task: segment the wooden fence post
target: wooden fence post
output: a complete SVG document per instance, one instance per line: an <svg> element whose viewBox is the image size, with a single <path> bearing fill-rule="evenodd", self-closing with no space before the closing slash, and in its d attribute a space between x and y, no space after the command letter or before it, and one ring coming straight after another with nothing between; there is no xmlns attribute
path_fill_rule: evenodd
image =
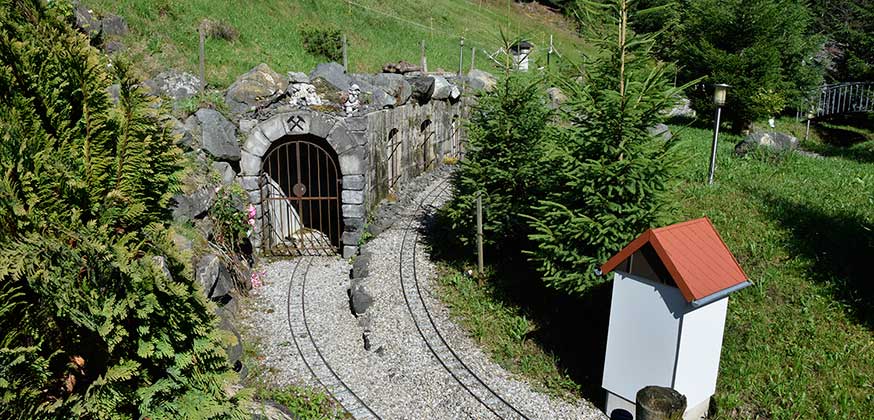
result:
<svg viewBox="0 0 874 420"><path fill-rule="evenodd" d="M482 274L484 273L484 264L483 241L483 228L482 205L482 196L481 192L478 192L476 200L477 235L478 259L478 265L479 273Z"/></svg>
<svg viewBox="0 0 874 420"><path fill-rule="evenodd" d="M423 73L427 73L428 72L427 68L427 64L426 49L425 40L423 39L420 44L421 46L421 51L420 64Z"/></svg>
<svg viewBox="0 0 874 420"><path fill-rule="evenodd" d="M201 93L204 93L206 84L205 79L205 31L204 22L201 22L198 29L199 37L199 65L200 87Z"/></svg>
<svg viewBox="0 0 874 420"><path fill-rule="evenodd" d="M347 44L347 39L345 34L343 34L342 37L342 55L344 72L348 74L348 65Z"/></svg>
<svg viewBox="0 0 874 420"><path fill-rule="evenodd" d="M682 420L686 408L687 402L686 397L675 390L670 388L658 386L647 386L638 391L636 395L636 407L635 420Z"/></svg>
<svg viewBox="0 0 874 420"><path fill-rule="evenodd" d="M470 69L471 71L475 69L476 47L472 47L471 50L472 51L471 56L471 62Z"/></svg>

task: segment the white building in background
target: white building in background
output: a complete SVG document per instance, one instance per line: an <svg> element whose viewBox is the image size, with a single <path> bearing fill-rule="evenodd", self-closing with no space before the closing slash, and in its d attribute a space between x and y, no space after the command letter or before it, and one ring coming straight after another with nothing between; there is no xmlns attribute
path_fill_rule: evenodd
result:
<svg viewBox="0 0 874 420"><path fill-rule="evenodd" d="M614 282L602 387L607 391L606 413L613 418L633 418L637 391L652 384L672 388L686 396L687 404L684 420L706 418L711 397L715 392L729 294L750 285L747 277L708 219L703 218L646 231L600 267L603 274L614 270Z"/></svg>
<svg viewBox="0 0 874 420"><path fill-rule="evenodd" d="M527 72L529 68L529 57L533 47L531 43L526 40L522 40L510 46L510 51L513 57L514 65L517 70Z"/></svg>

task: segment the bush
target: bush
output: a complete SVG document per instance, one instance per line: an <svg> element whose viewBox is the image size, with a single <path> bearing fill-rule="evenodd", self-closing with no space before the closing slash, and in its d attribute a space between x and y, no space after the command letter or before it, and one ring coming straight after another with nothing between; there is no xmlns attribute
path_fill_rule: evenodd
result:
<svg viewBox="0 0 874 420"><path fill-rule="evenodd" d="M582 294L594 285L605 280L594 275L596 268L646 229L661 222L667 205L666 196L675 161L670 142L649 135L647 129L662 121L662 111L673 106L679 89L669 88L665 65L656 65L650 57L653 38L634 35L627 28L625 0L596 4L579 14L587 17L584 27L590 28L592 45L598 47L586 59L582 83L573 78L564 79L563 86L569 97L562 115L566 123L557 128L549 157L557 169L548 171L550 182L549 193L540 200L530 221L534 233L529 236L537 246L531 255L548 286L570 294Z"/></svg>
<svg viewBox="0 0 874 420"><path fill-rule="evenodd" d="M167 235L168 201L177 187L180 151L174 147L170 128L160 123L158 112L119 62L111 63L88 45L88 39L72 30L54 10L44 8L39 1L0 1L0 168L5 176L0 179L0 361L0 418L214 418L239 417L237 401L226 396L222 384L232 378L209 305L184 270ZM114 106L106 92L111 83L120 83L120 100Z"/></svg>
<svg viewBox="0 0 874 420"><path fill-rule="evenodd" d="M706 76L708 83L726 83L732 86L724 113L736 131L747 129L753 121L771 116L775 96L781 98L784 104L796 103L812 89L819 85L822 79L822 68L814 59L814 54L822 42L822 38L809 33L812 21L805 0L685 0L684 15L678 31L679 41L674 55L680 68L680 79L686 81ZM712 115L714 109L710 97L710 90L698 88L687 92L696 111L703 115ZM761 92L773 92L765 96Z"/></svg>
<svg viewBox="0 0 874 420"><path fill-rule="evenodd" d="M342 60L342 31L330 28L305 28L300 31L303 42L304 49L311 54L336 62Z"/></svg>
<svg viewBox="0 0 874 420"><path fill-rule="evenodd" d="M493 255L510 250L520 250L527 236L527 224L523 216L537 196L541 175L542 144L550 113L545 106L546 101L542 81L526 74L508 71L505 76L493 90L480 96L468 126L468 143L465 157L453 175L452 182L455 194L444 210L455 234L465 244L476 243L475 211L477 194L482 193L484 243L494 251L486 255Z"/></svg>

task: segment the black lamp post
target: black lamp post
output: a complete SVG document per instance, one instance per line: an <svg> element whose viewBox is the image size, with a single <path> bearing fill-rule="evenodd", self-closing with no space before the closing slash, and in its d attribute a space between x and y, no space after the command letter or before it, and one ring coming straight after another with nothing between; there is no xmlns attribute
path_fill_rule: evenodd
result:
<svg viewBox="0 0 874 420"><path fill-rule="evenodd" d="M716 106L716 114L714 132L709 171L708 184L712 184L713 183L716 160L718 138L721 116L721 109L725 104L726 101L727 91L730 86L726 84L715 84L714 89L713 102Z"/></svg>

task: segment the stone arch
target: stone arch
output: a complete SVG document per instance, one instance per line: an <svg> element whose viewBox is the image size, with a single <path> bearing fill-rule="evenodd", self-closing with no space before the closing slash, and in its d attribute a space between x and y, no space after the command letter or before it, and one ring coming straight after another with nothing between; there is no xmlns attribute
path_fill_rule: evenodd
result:
<svg viewBox="0 0 874 420"><path fill-rule="evenodd" d="M274 142L280 141L287 136L310 135L325 139L338 157L342 177L341 210L345 230L341 238L341 250L345 259L357 252L357 244L365 214L366 159L364 129L350 130L348 119L341 119L330 115L309 111L298 111L278 114L254 127L243 144L240 164L241 168L242 185L248 194L250 203L255 206L257 222L252 240L254 248L261 249L261 219L263 215L260 203L259 179L263 158Z"/></svg>

